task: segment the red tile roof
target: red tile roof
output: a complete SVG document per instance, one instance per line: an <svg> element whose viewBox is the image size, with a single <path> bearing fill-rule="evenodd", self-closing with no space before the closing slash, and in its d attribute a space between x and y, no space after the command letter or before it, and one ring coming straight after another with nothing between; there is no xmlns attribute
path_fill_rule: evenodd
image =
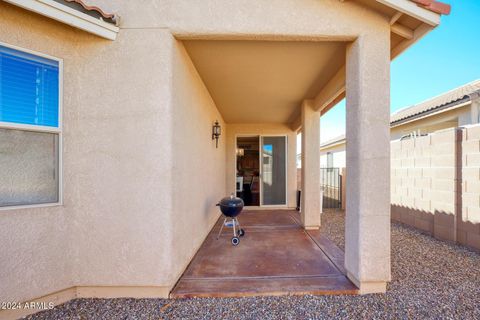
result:
<svg viewBox="0 0 480 320"><path fill-rule="evenodd" d="M451 10L451 6L448 4L434 0L411 0L411 1L424 8L439 14L447 15L450 14Z"/></svg>
<svg viewBox="0 0 480 320"><path fill-rule="evenodd" d="M53 0L59 3L63 2L67 5L78 10L95 17L110 23L117 24L118 18L115 14L111 13L107 13L97 6L89 5L83 0Z"/></svg>
<svg viewBox="0 0 480 320"><path fill-rule="evenodd" d="M92 6L88 5L81 0L65 0L63 1L70 2L74 2L80 4L85 10L90 11L95 11L105 18L113 18L114 16L114 14L110 14L106 13L100 8L96 6Z"/></svg>

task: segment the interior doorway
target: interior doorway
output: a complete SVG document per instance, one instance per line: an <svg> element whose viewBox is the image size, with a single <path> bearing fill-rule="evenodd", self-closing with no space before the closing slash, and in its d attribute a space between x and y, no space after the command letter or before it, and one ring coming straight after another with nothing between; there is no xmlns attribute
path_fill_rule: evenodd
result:
<svg viewBox="0 0 480 320"><path fill-rule="evenodd" d="M246 206L287 206L287 181L286 176L287 166L286 162L287 148L287 140L286 136L260 136L243 136L237 137L236 144L236 188L237 196L243 199Z"/></svg>
<svg viewBox="0 0 480 320"><path fill-rule="evenodd" d="M236 187L237 197L242 198L246 206L260 206L260 136L250 136L248 137L237 137L236 159L237 159Z"/></svg>

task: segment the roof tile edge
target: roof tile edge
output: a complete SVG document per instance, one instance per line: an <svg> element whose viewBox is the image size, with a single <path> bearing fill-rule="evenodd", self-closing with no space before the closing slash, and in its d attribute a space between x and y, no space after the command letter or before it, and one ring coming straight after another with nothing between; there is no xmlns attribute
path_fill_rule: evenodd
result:
<svg viewBox="0 0 480 320"><path fill-rule="evenodd" d="M434 0L411 0L411 1L424 8L436 13L445 15L449 15L451 11L451 6L448 4Z"/></svg>
<svg viewBox="0 0 480 320"><path fill-rule="evenodd" d="M84 10L89 11L94 11L98 13L99 15L105 19L110 20L116 25L118 25L119 19L118 15L111 13L107 13L97 6L94 6L86 4L83 0L63 0L63 1L71 3L76 3L83 7Z"/></svg>

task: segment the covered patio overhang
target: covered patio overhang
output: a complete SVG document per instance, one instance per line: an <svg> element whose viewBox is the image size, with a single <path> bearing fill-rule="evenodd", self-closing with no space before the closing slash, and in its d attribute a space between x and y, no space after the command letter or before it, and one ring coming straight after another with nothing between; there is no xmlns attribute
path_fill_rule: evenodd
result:
<svg viewBox="0 0 480 320"><path fill-rule="evenodd" d="M239 134L290 133L288 149L296 150L296 132L302 132L302 179L301 223L305 230L317 230L321 222L320 151L320 117L345 97L347 108L347 169L350 173L347 188L345 269L350 280L359 288L361 293L384 292L390 277L390 197L389 162L390 61L439 24L439 14L405 0L399 1L388 0L374 1L348 1L348 5L365 8L381 17L376 24L366 20L365 29L357 32L337 32L306 36L296 35L193 34L180 32L176 36L183 44L226 124L227 138L227 192L233 192L235 187L235 137ZM295 195L296 183L292 183L289 187L290 208ZM295 170L294 160L288 162L289 171Z"/></svg>
<svg viewBox="0 0 480 320"><path fill-rule="evenodd" d="M291 209L296 207L296 193L297 187L296 174L297 130L290 125L302 114L301 102L314 99L318 92L345 62L346 42L342 41L266 40L187 40L183 43L203 81L210 93L225 122L227 172L226 176L227 194L235 192L237 168L236 153L238 137L253 136L268 136L285 135L287 139L286 192L286 207Z"/></svg>

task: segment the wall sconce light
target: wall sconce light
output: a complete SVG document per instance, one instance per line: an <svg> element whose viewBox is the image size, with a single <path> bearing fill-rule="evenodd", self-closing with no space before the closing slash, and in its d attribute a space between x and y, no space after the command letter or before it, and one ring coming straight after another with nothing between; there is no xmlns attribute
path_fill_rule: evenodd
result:
<svg viewBox="0 0 480 320"><path fill-rule="evenodd" d="M218 140L221 134L221 127L218 122L218 120L217 119L212 127L212 140L216 139L216 148L218 148Z"/></svg>
<svg viewBox="0 0 480 320"><path fill-rule="evenodd" d="M243 157L244 155L244 149L242 148L237 148L236 151L236 155L240 157Z"/></svg>

